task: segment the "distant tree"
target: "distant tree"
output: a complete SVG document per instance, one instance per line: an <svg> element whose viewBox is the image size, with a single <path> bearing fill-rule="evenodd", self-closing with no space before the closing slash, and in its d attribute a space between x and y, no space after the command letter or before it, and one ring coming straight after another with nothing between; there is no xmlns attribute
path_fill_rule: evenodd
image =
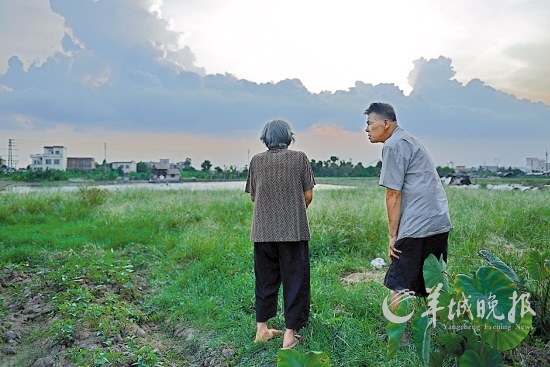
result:
<svg viewBox="0 0 550 367"><path fill-rule="evenodd" d="M136 166L137 173L150 173L150 171L149 167L148 167L146 162L143 162L141 161L137 163L137 168Z"/></svg>
<svg viewBox="0 0 550 367"><path fill-rule="evenodd" d="M438 173L439 176L442 177L449 175L447 174L452 174L456 172L455 169L447 166L441 167L442 166L437 166L436 169Z"/></svg>
<svg viewBox="0 0 550 367"><path fill-rule="evenodd" d="M185 160L185 162L183 164L183 170L187 171L191 170L195 170L192 166L191 158L187 157Z"/></svg>
<svg viewBox="0 0 550 367"><path fill-rule="evenodd" d="M212 167L212 163L208 160L206 160L202 163L201 164L201 168L203 172L209 172L211 167Z"/></svg>
<svg viewBox="0 0 550 367"><path fill-rule="evenodd" d="M119 176L123 176L125 175L122 167L123 166L119 166L116 171L117 171L117 172Z"/></svg>
<svg viewBox="0 0 550 367"><path fill-rule="evenodd" d="M351 176L356 177L360 177L365 175L365 168L360 161L358 164L354 166L351 172Z"/></svg>

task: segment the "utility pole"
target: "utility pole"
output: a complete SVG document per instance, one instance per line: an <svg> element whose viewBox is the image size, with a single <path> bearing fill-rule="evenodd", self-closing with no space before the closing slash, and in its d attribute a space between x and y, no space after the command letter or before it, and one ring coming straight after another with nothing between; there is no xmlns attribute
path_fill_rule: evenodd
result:
<svg viewBox="0 0 550 367"><path fill-rule="evenodd" d="M104 159L103 163L104 167L104 171L107 172L107 159L106 161L107 153L107 144L108 143L104 142Z"/></svg>
<svg viewBox="0 0 550 367"><path fill-rule="evenodd" d="M14 158L14 154L13 152L18 149L15 149L15 140L13 139L9 139L8 144L8 159L7 166L9 171L15 170L15 166L17 162Z"/></svg>

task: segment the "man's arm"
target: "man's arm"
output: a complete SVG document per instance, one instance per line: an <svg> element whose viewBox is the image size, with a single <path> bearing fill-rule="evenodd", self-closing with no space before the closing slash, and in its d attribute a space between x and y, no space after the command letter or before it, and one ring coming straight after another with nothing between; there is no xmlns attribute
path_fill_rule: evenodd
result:
<svg viewBox="0 0 550 367"><path fill-rule="evenodd" d="M401 193L400 191L387 188L386 195L386 205L388 217L389 235L389 258L391 262L392 257L399 258L398 254L402 251L395 249L394 245L397 240L400 217L401 199Z"/></svg>
<svg viewBox="0 0 550 367"><path fill-rule="evenodd" d="M306 209L309 206L312 201L313 197L313 189L312 189L305 192L304 193L305 201L306 205Z"/></svg>

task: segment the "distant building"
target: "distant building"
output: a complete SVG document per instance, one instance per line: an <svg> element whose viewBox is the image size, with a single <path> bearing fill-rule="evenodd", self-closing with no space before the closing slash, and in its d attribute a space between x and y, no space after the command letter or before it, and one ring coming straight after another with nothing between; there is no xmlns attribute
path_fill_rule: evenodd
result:
<svg viewBox="0 0 550 367"><path fill-rule="evenodd" d="M456 173L460 173L464 172L468 170L466 166L464 165L456 165L455 168L454 167Z"/></svg>
<svg viewBox="0 0 550 367"><path fill-rule="evenodd" d="M527 158L526 159L526 169L527 173L540 172L546 172L550 171L550 162L548 165L544 159L540 159L535 157L529 157Z"/></svg>
<svg viewBox="0 0 550 367"><path fill-rule="evenodd" d="M150 181L155 182L179 182L181 179L181 175L179 170L174 168L170 168L168 164L155 164L152 169L151 173L151 177Z"/></svg>
<svg viewBox="0 0 550 367"><path fill-rule="evenodd" d="M498 172L498 166L490 166L486 165L481 167L485 171L496 173Z"/></svg>
<svg viewBox="0 0 550 367"><path fill-rule="evenodd" d="M87 171L94 170L95 168L95 159L93 158L82 158L68 157L67 160L67 170L80 171Z"/></svg>
<svg viewBox="0 0 550 367"><path fill-rule="evenodd" d="M67 167L67 148L63 146L44 146L44 150L43 154L31 154L31 168L34 170L45 170L47 169L54 170L52 169L65 171Z"/></svg>
<svg viewBox="0 0 550 367"><path fill-rule="evenodd" d="M133 172L137 172L137 164L134 160L129 162L112 162L111 164L111 168L115 170L121 169L124 175L125 174L126 175Z"/></svg>
<svg viewBox="0 0 550 367"><path fill-rule="evenodd" d="M158 162L150 161L146 163L147 168L151 170L155 167L157 167L176 168L174 164L170 163L170 159L160 159Z"/></svg>

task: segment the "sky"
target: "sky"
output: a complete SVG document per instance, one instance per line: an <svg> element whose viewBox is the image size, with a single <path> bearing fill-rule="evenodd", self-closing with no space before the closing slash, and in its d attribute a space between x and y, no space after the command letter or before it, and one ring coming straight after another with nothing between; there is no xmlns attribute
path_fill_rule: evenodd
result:
<svg viewBox="0 0 550 367"><path fill-rule="evenodd" d="M4 0L0 2L0 156L7 158L8 139L14 139L18 166L27 166L31 153L41 153L43 145L65 145L70 156L93 157L100 161L171 159L176 162L189 157L197 168L207 158L216 166L244 166L252 155L265 149L257 138L264 124L275 117L289 120L295 131L295 149L305 151L310 158L325 160L334 155L345 160L374 164L380 157L381 145L367 142L362 112L373 100L394 103L400 125L421 139L437 165L498 165L525 166L525 157L542 157L550 147L550 21L550 2L543 0L512 0L462 1L434 0L344 1L160 0Z"/></svg>

